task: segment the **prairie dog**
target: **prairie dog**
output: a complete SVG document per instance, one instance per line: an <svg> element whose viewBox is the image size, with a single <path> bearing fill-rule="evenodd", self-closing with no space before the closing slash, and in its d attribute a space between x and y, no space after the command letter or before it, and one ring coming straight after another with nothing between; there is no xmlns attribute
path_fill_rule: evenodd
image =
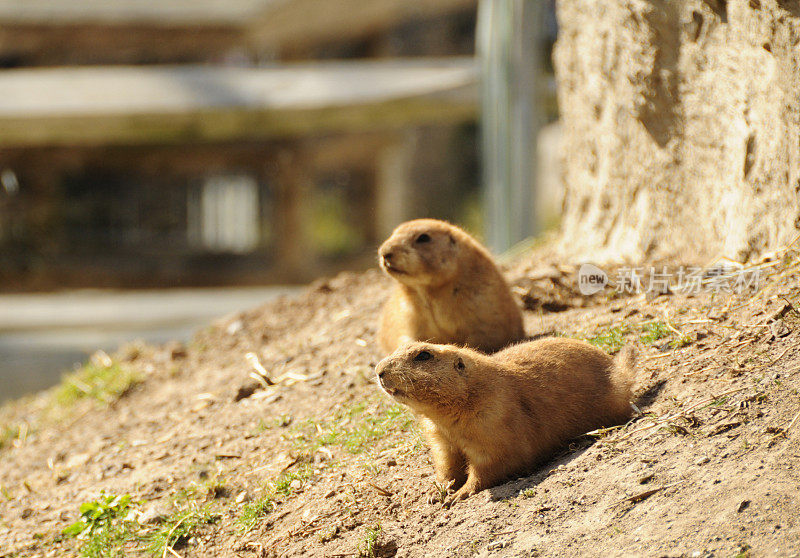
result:
<svg viewBox="0 0 800 558"><path fill-rule="evenodd" d="M462 499L495 485L512 475L526 472L570 439L597 428L621 423L629 419L631 394L635 373L635 350L629 345L614 359L588 343L566 338L549 338L514 345L492 355L486 355L472 349L426 343L413 343L403 347L381 361L376 368L377 378L383 390L399 402L408 406L418 415L430 446L438 480L443 483L454 481L454 487L459 487L450 501Z"/></svg>
<svg viewBox="0 0 800 558"><path fill-rule="evenodd" d="M410 341L462 344L486 352L493 352L524 337L522 313L512 296L508 285L489 253L480 243L460 228L442 221L431 219L419 219L400 224L379 249L379 262L382 269L397 282L383 309L378 334L380 346L387 353Z"/></svg>

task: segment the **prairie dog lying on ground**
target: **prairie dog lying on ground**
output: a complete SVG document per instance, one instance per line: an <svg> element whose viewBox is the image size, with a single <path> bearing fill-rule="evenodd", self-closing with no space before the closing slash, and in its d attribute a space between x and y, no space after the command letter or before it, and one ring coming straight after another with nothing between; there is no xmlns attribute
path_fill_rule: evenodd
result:
<svg viewBox="0 0 800 558"><path fill-rule="evenodd" d="M401 348L377 364L376 373L383 390L419 415L430 446L438 480L443 483L453 481L458 489L450 501L462 499L499 483L511 475L525 473L570 439L597 428L621 423L629 419L631 393L634 380L635 351L629 345L614 359L588 343L566 338L549 338L511 346L493 355L486 355L471 349L425 343L412 343Z"/></svg>
<svg viewBox="0 0 800 558"><path fill-rule="evenodd" d="M397 282L393 292L383 308L378 335L380 346L387 353L410 341L461 344L486 352L492 352L524 338L522 314L511 293L508 285L487 250L463 230L446 222L430 219L419 219L400 224L379 249L380 267Z"/></svg>

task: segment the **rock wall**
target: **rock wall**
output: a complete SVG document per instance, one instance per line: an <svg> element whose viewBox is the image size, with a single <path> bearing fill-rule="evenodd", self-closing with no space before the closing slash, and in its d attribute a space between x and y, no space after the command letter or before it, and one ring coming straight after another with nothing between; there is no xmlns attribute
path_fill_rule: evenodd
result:
<svg viewBox="0 0 800 558"><path fill-rule="evenodd" d="M791 242L800 230L800 1L752 0L562 0L556 5L560 28L554 55L563 130L562 151L563 176L566 190L563 224L564 248L597 261L671 258L697 262L721 255L745 261Z"/></svg>

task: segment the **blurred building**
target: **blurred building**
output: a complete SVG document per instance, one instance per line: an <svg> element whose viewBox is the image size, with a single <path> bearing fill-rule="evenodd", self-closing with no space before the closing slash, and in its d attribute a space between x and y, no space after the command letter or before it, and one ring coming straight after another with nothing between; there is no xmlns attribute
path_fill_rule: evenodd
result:
<svg viewBox="0 0 800 558"><path fill-rule="evenodd" d="M437 0L428 2L329 0L229 0L102 1L0 0L0 163L0 288L19 289L88 286L154 286L306 280L318 273L372 259L375 246L397 222L409 217L434 216L468 221L478 196L474 46L476 0Z"/></svg>

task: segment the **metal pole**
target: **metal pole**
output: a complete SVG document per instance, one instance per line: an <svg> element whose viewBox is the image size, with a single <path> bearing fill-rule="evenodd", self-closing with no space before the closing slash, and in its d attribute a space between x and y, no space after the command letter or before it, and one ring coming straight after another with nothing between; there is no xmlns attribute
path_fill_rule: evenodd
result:
<svg viewBox="0 0 800 558"><path fill-rule="evenodd" d="M478 28L476 33L477 53L481 66L481 124L483 159L483 178L486 208L486 233L488 246L496 253L502 253L515 244L535 234L538 229L534 204L536 138L542 121L539 88L542 25L540 0L480 0L478 16Z"/></svg>

